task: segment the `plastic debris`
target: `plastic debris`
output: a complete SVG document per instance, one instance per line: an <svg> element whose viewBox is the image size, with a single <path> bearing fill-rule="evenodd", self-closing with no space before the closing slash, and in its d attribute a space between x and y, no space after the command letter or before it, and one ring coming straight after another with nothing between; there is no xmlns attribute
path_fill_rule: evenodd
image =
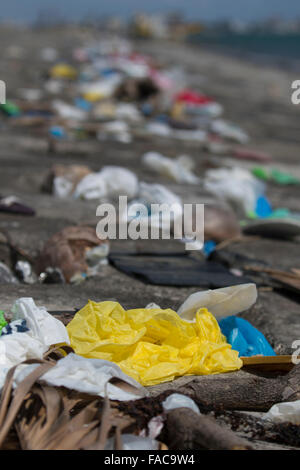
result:
<svg viewBox="0 0 300 470"><path fill-rule="evenodd" d="M53 100L52 103L52 107L55 112L62 118L67 119L73 119L77 121L85 121L87 117L87 116L86 112L61 100Z"/></svg>
<svg viewBox="0 0 300 470"><path fill-rule="evenodd" d="M268 412L263 415L262 419L271 421L275 423L281 423L288 422L298 426L300 425L300 400L295 400L297 401L279 403L272 406Z"/></svg>
<svg viewBox="0 0 300 470"><path fill-rule="evenodd" d="M248 135L241 129L237 126L233 124L226 121L219 119L217 119L212 121L211 126L211 131L223 137L236 142L243 144L248 143L249 139Z"/></svg>
<svg viewBox="0 0 300 470"><path fill-rule="evenodd" d="M176 102L184 104L184 112L188 114L199 114L208 116L214 118L220 116L223 112L223 108L220 104L215 102L212 98L200 94L192 90L185 89L181 91L176 97Z"/></svg>
<svg viewBox="0 0 300 470"><path fill-rule="evenodd" d="M108 361L97 359L89 359L70 353L66 357L59 360L53 368L42 376L39 380L53 386L60 387L65 387L82 393L86 393L103 397L107 396L112 400L125 401L138 399L147 395L147 391L138 383L130 377L122 372L120 368L115 364ZM29 365L21 370L15 377L14 382L16 387L25 377L35 369L38 365ZM113 379L113 383L109 382ZM126 383L126 387L122 386Z"/></svg>
<svg viewBox="0 0 300 470"><path fill-rule="evenodd" d="M225 342L215 318L205 309L201 309L197 312L194 323L190 323L183 320L171 309L164 310L158 309L137 309L125 311L117 302L108 301L98 303L89 301L87 305L77 313L67 327L72 347L76 354L85 357L109 360L118 364L124 373L132 377L144 386L156 384L172 380L176 377L188 374L201 375L236 370L240 368L242 364L237 352L232 350L230 345ZM93 328L89 325L98 325Z"/></svg>
<svg viewBox="0 0 300 470"><path fill-rule="evenodd" d="M272 159L270 155L266 153L259 151L249 149L241 147L242 148L234 148L232 151L233 157L242 160L251 160L263 162L270 162ZM253 174L256 176L258 175Z"/></svg>
<svg viewBox="0 0 300 470"><path fill-rule="evenodd" d="M4 315L4 311L0 310L0 336L1 336L3 328L7 325L7 321L5 319Z"/></svg>
<svg viewBox="0 0 300 470"><path fill-rule="evenodd" d="M287 185L300 184L300 179L289 173L281 171L277 169L273 169L269 170L262 167L253 167L252 172L256 177L265 181L271 181L281 185Z"/></svg>
<svg viewBox="0 0 300 470"><path fill-rule="evenodd" d="M141 182L139 186L139 191L138 193L139 201L149 207L152 205L157 204L159 205L164 203L172 206L171 221L174 221L178 218L182 216L182 203L181 198L168 189L164 186L159 184L152 184ZM149 212L149 216L151 216L151 226L155 226L164 228L166 223L162 220L161 213L157 206L157 211L152 207L152 211ZM167 229L169 225L166 220Z"/></svg>
<svg viewBox="0 0 300 470"><path fill-rule="evenodd" d="M77 72L75 68L67 64L61 63L52 67L50 71L50 75L52 78L67 79L72 80L76 79L77 75Z"/></svg>
<svg viewBox="0 0 300 470"><path fill-rule="evenodd" d="M8 266L0 261L0 284L17 283L18 283L18 281L16 277L13 274Z"/></svg>
<svg viewBox="0 0 300 470"><path fill-rule="evenodd" d="M138 180L135 174L129 170L125 168L115 166L103 167L99 173L91 173L83 178L77 185L73 197L87 199L93 199L110 198L115 199L122 195L126 196L130 199L134 198L137 194L138 190Z"/></svg>
<svg viewBox="0 0 300 470"><path fill-rule="evenodd" d="M38 338L47 346L55 344L65 343L69 344L69 338L66 329L63 324L63 323L51 316L44 307L40 307L36 306L32 298L21 298L17 300L12 308L12 321L20 319L25 319L28 327L34 337Z"/></svg>
<svg viewBox="0 0 300 470"><path fill-rule="evenodd" d="M168 411L179 408L188 408L198 414L201 414L199 409L194 400L182 394L174 393L170 395L169 395L167 399L163 401L162 405L164 410L164 411Z"/></svg>
<svg viewBox="0 0 300 470"><path fill-rule="evenodd" d="M216 247L216 243L212 240L209 240L204 243L203 250L204 255L207 257L214 251Z"/></svg>
<svg viewBox="0 0 300 470"><path fill-rule="evenodd" d="M83 165L61 165L57 164L52 167L45 180L43 183L42 188L45 192L49 192L54 194L55 196L64 198L72 195L78 183L86 176L92 172L87 166Z"/></svg>
<svg viewBox="0 0 300 470"><path fill-rule="evenodd" d="M61 322L48 313L44 307L37 307L32 298L20 298L15 303L12 309L13 314L11 325L20 320L25 320L28 331L18 332L18 331L8 334L0 336L0 352L1 356L0 373L0 388L2 387L7 373L10 368L28 359L42 359L44 353L48 350L50 346L60 344L69 344L69 337L66 329L62 322Z"/></svg>
<svg viewBox="0 0 300 470"><path fill-rule="evenodd" d="M270 203L266 197L265 196L261 196L257 199L256 203L255 214L258 218L264 218L269 217L272 213L272 208Z"/></svg>
<svg viewBox="0 0 300 470"><path fill-rule="evenodd" d="M188 297L178 310L178 315L187 320L193 321L199 308L206 308L217 318L221 318L226 317L240 313L248 309L256 302L257 296L256 284L243 284L235 286L212 290L196 292Z"/></svg>
<svg viewBox="0 0 300 470"><path fill-rule="evenodd" d="M238 351L240 356L248 357L257 355L270 356L276 356L276 354L262 333L254 327L247 321L245 319L233 316L232 316L219 320L219 324L222 332L226 337L227 341L231 344L233 349Z"/></svg>
<svg viewBox="0 0 300 470"><path fill-rule="evenodd" d="M17 214L32 216L35 215L35 210L32 208L26 205L18 198L14 196L9 196L5 197L0 197L0 212L3 212Z"/></svg>
<svg viewBox="0 0 300 470"><path fill-rule="evenodd" d="M143 155L142 160L144 165L160 174L169 178L179 183L185 183L196 184L200 182L200 180L197 176L192 173L193 166L193 162L189 158L185 156L173 160L155 152L149 152Z"/></svg>
<svg viewBox="0 0 300 470"><path fill-rule="evenodd" d="M264 184L253 176L248 170L235 167L230 169L224 168L209 170L206 172L204 184L204 188L214 194L220 199L225 200L236 210L242 211L245 214L255 211L256 207L257 199L264 194L265 188Z"/></svg>
<svg viewBox="0 0 300 470"><path fill-rule="evenodd" d="M15 271L17 275L20 280L27 284L33 284L37 279L35 274L32 269L32 267L29 262L25 261L18 261L15 267Z"/></svg>
<svg viewBox="0 0 300 470"><path fill-rule="evenodd" d="M1 104L0 106L0 110L5 114L8 116L16 117L20 115L21 115L21 111L19 107L15 104L12 102L8 101L4 104Z"/></svg>

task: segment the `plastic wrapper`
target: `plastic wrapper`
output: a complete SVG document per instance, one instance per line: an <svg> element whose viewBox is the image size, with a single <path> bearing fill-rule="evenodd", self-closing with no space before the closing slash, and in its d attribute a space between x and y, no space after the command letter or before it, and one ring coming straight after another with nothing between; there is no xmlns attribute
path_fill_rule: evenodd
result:
<svg viewBox="0 0 300 470"><path fill-rule="evenodd" d="M119 303L110 301L97 303L90 300L87 305L77 313L67 327L72 347L77 354L84 357L104 359L117 363L124 372L145 386L152 385L172 380L176 377L189 374L198 375L221 373L236 370L242 366L242 362L238 357L238 353L232 349L223 336L216 320L206 309L200 309L196 315L196 321L192 324L181 319L176 312L170 309L136 309L125 311Z"/></svg>

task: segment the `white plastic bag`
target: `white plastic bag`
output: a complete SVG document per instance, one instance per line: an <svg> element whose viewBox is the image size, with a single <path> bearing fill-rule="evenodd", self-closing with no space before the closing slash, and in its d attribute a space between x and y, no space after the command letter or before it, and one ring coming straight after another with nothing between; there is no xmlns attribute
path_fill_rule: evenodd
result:
<svg viewBox="0 0 300 470"><path fill-rule="evenodd" d="M146 129L149 134L157 135L159 136L166 137L170 137L172 134L172 130L169 126L168 124L161 122L151 122L146 125Z"/></svg>
<svg viewBox="0 0 300 470"><path fill-rule="evenodd" d="M268 412L264 414L263 419L272 421L276 423L280 423L287 422L291 423L295 425L300 425L300 400L297 400L293 402L288 402L280 403L273 405Z"/></svg>
<svg viewBox="0 0 300 470"><path fill-rule="evenodd" d="M221 136L237 142L241 144L246 144L249 140L249 138L247 134L240 128L234 124L233 124L222 119L217 119L211 122L211 130Z"/></svg>
<svg viewBox="0 0 300 470"><path fill-rule="evenodd" d="M246 213L255 211L257 198L265 193L265 185L251 174L248 170L235 167L233 168L224 168L208 170L206 173L204 183L204 189L216 195L219 199L226 200L234 209L238 209Z"/></svg>
<svg viewBox="0 0 300 470"><path fill-rule="evenodd" d="M121 80L120 76L118 74L108 77L104 79L97 80L92 82L83 83L78 86L78 92L84 95L86 94L97 95L99 96L99 99L110 98L113 94L119 84Z"/></svg>
<svg viewBox="0 0 300 470"><path fill-rule="evenodd" d="M201 308L206 308L217 318L222 318L237 314L248 309L256 302L257 296L257 291L255 283L249 283L223 288L197 292L190 295L180 307L177 312L182 318L190 321L194 321L197 310Z"/></svg>
<svg viewBox="0 0 300 470"><path fill-rule="evenodd" d="M129 103L119 103L116 107L116 113L117 119L124 119L128 121L135 122L140 122L141 118L141 116L140 112L137 107L133 104Z"/></svg>
<svg viewBox="0 0 300 470"><path fill-rule="evenodd" d="M106 395L112 400L125 401L138 399L147 396L147 390L133 379L121 371L118 365L112 362L104 360L85 358L72 353L64 358L59 360L56 365L43 375L39 380L53 386L61 387L62 386L76 391L105 397ZM14 380L14 386L16 386L25 379L28 374L39 365L34 364L32 365L24 366L21 370L16 372ZM120 379L129 385L128 390L121 388L114 384L108 382L113 378Z"/></svg>
<svg viewBox="0 0 300 470"><path fill-rule="evenodd" d="M114 199L120 196L126 196L130 199L134 198L137 194L138 190L138 180L135 174L131 171L125 168L116 166L105 166L100 173L104 179L106 183L107 192L107 196Z"/></svg>
<svg viewBox="0 0 300 470"><path fill-rule="evenodd" d="M116 199L120 196L126 196L130 199L136 196L138 189L138 180L135 174L126 168L115 166L105 166L100 172L88 174L78 184L74 192L74 198L93 199L100 199L105 198Z"/></svg>
<svg viewBox="0 0 300 470"><path fill-rule="evenodd" d="M138 196L140 200L147 204L162 204L164 203L169 205L176 204L182 205L182 201L180 197L175 194L164 186L159 184L154 184L142 182L140 182Z"/></svg>
<svg viewBox="0 0 300 470"><path fill-rule="evenodd" d="M57 197L61 198L65 198L71 195L72 194L73 186L73 182L63 176L58 176L54 178L53 183L53 194Z"/></svg>
<svg viewBox="0 0 300 470"><path fill-rule="evenodd" d="M61 117L65 119L72 119L80 121L85 120L86 120L87 116L87 114L85 111L81 110L76 107L64 102L60 100L54 100L52 103L53 110Z"/></svg>
<svg viewBox="0 0 300 470"><path fill-rule="evenodd" d="M29 328L29 334L33 337L39 340L47 347L56 344L65 343L70 344L69 337L66 329L62 322L58 320L48 313L45 307L37 307L33 299L31 298L20 298L15 303L12 309L13 315L12 320L25 319L27 327Z"/></svg>
<svg viewBox="0 0 300 470"><path fill-rule="evenodd" d="M45 344L37 338L34 337L28 332L21 333L17 332L10 335L5 335L0 337L0 366L3 374L2 379L4 381L6 374L10 368L28 359L42 359L44 353L48 350L48 346L45 346ZM0 380L0 389L3 384Z"/></svg>
<svg viewBox="0 0 300 470"><path fill-rule="evenodd" d="M182 394L174 393L165 399L162 404L164 411L168 411L179 408L188 408L198 414L201 414L199 409L196 403L190 398Z"/></svg>
<svg viewBox="0 0 300 470"><path fill-rule="evenodd" d="M175 159L171 159L160 154L156 152L148 152L142 156L142 161L145 166L164 176L166 176L171 179L179 183L197 184L201 180L192 173L191 169L193 166L191 159L190 162L190 168L187 168L187 157Z"/></svg>
<svg viewBox="0 0 300 470"><path fill-rule="evenodd" d="M107 195L107 187L105 179L102 177L101 172L97 173L91 173L85 176L78 184L75 189L74 194L73 194L75 198L80 198L88 200L105 198Z"/></svg>
<svg viewBox="0 0 300 470"><path fill-rule="evenodd" d="M46 311L44 307L37 307L32 298L20 298L15 303L12 309L13 315L12 321L22 319L26 319L26 325L29 331L23 332L14 332L8 335L0 336L0 387L2 387L6 374L10 368L28 359L42 359L44 354L49 348L52 345L63 343L70 344L68 333L63 323L56 319Z"/></svg>
<svg viewBox="0 0 300 470"><path fill-rule="evenodd" d="M183 210L181 198L168 189L164 186L159 184L149 184L141 181L139 188L139 202L151 208L151 227L161 227L164 231L164 229L169 230L170 226L169 221L167 216L166 219L162 218L162 212L159 207L154 207L151 205L159 205L166 204L168 207L168 209L172 209L170 212L170 221L175 223L176 220L182 218L182 214Z"/></svg>

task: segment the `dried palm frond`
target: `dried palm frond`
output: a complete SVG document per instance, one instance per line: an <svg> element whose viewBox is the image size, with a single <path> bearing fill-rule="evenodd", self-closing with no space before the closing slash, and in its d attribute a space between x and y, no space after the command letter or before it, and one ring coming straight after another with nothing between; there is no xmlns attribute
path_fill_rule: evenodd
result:
<svg viewBox="0 0 300 470"><path fill-rule="evenodd" d="M125 416L116 408L112 409L107 397L104 401L100 397L88 395L58 387L49 386L36 382L46 372L55 365L55 361L41 361L29 360L22 364L39 364L18 386L13 393L13 380L16 367L9 370L1 395L0 412L0 448L12 447L12 441L16 447L26 450L69 450L93 448L98 449L104 449L109 435L112 429L116 429L116 448L122 448L121 437L121 431L126 428L132 423L132 419ZM10 435L10 446L5 442ZM120 388L124 385L119 381Z"/></svg>
<svg viewBox="0 0 300 470"><path fill-rule="evenodd" d="M15 391L11 401L13 380L14 378L14 373L17 366L10 369L6 377L6 380L2 391L0 407L0 449L4 441L12 426L22 404L26 396L37 379L44 374L55 365L53 362L36 361L29 360L22 363L25 364L39 363L40 365L27 376Z"/></svg>
<svg viewBox="0 0 300 470"><path fill-rule="evenodd" d="M80 448L80 441L99 423L94 418L97 411L97 407L95 402L91 403L84 408L79 414L72 418L70 414L70 410L74 405L74 399L67 403L67 398L64 399L59 389L52 387L36 385L31 392L29 399L30 403L25 402L23 407L15 423L15 427L17 431L22 449L43 450L59 449L63 450Z"/></svg>
<svg viewBox="0 0 300 470"><path fill-rule="evenodd" d="M104 450L106 445L109 434L112 428L115 428L115 444L117 449L119 450L123 448L121 438L121 431L126 428L129 427L133 420L126 416L122 415L117 409L112 409L110 405L109 399L106 397L104 400L104 405L101 420L101 424L97 435L93 444L85 447L85 449L92 450Z"/></svg>

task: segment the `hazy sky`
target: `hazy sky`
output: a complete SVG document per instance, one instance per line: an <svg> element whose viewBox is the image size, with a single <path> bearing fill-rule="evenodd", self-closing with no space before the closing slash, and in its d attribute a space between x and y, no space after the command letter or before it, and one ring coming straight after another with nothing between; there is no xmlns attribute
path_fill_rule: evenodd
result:
<svg viewBox="0 0 300 470"><path fill-rule="evenodd" d="M57 8L60 13L65 17L72 19L77 19L89 14L97 14L114 15L118 14L124 17L129 17L134 11L159 12L164 12L176 9L184 12L188 18L193 18L209 20L228 18L232 18L244 20L254 20L274 16L278 16L286 18L300 17L300 0L223 0L105 0L9 0L2 3L0 10L0 18L7 18L18 21L21 20L31 20L35 18L38 11L49 7L52 9Z"/></svg>

